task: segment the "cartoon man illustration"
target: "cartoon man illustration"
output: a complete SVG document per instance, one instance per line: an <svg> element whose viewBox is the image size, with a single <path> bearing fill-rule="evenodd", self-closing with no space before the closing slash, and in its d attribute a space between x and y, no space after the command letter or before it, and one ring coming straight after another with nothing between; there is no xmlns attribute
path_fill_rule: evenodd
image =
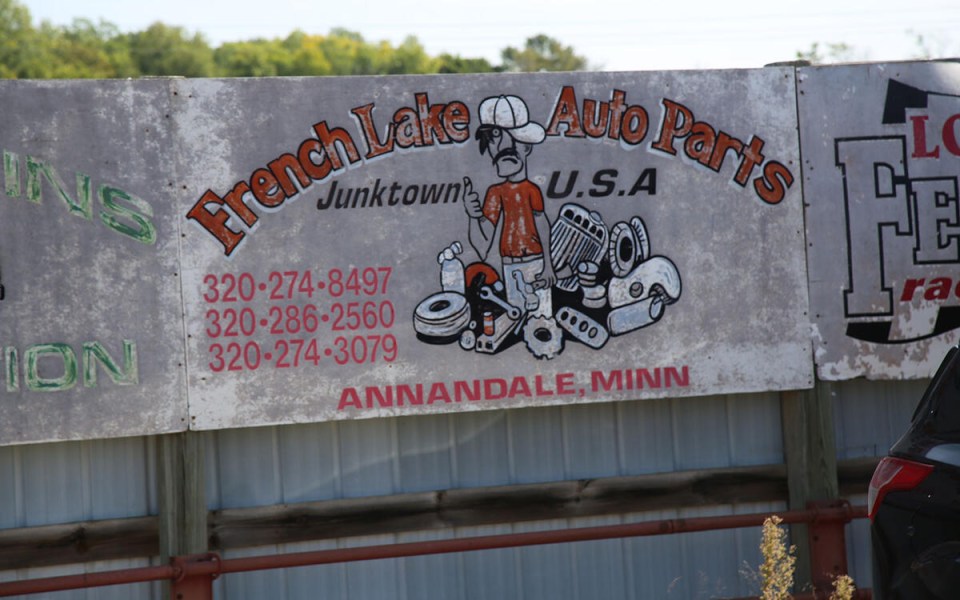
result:
<svg viewBox="0 0 960 600"><path fill-rule="evenodd" d="M507 294L507 302L518 307L529 306L528 295L534 289L540 305L531 311L532 315L552 316L551 288L557 281L550 255L550 223L544 212L544 200L540 188L527 178L527 161L534 145L542 143L545 138L544 126L530 120L527 105L520 97L509 95L485 98L479 106L480 124L476 133L481 154L489 154L498 175L503 181L488 188L482 203L469 178L465 177L465 209L469 218L469 241L482 260L487 260L495 240L499 240L498 248L502 264L501 271Z"/></svg>

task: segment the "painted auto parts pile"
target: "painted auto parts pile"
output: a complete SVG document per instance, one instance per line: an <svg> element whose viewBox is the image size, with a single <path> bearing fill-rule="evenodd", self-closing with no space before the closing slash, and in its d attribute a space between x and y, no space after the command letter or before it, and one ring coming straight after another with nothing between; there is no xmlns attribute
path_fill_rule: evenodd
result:
<svg viewBox="0 0 960 600"><path fill-rule="evenodd" d="M517 281L505 283L518 286L524 297L523 305L509 304L500 272L489 263L479 262L464 266L460 259L462 245L456 241L439 254L441 290L422 300L413 312L414 327L420 340L432 344L458 343L464 350L490 354L496 353L522 340L533 356L550 360L563 352L565 341L569 339L595 349L601 349L610 338L632 332L656 323L662 316L666 307L680 299L682 288L679 272L673 261L663 256L653 256L647 228L639 215L608 228L600 214L573 203L563 205L551 227L550 255L558 280L551 292L550 306L543 306L534 292L540 281L525 281L514 271Z"/></svg>

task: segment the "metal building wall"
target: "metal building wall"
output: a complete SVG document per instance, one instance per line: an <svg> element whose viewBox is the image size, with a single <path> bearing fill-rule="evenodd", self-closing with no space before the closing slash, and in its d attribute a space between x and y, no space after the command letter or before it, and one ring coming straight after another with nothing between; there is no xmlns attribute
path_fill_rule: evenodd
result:
<svg viewBox="0 0 960 600"><path fill-rule="evenodd" d="M1 447L0 452L0 529L29 527L73 522L149 515L157 512L155 478L155 441L149 436L119 439ZM84 564L0 571L0 581L6 581L148 566L151 561L144 559L131 559L93 562ZM158 585L138 584L137 585L25 596L37 600L124 600L131 598L154 600L160 598Z"/></svg>
<svg viewBox="0 0 960 600"><path fill-rule="evenodd" d="M776 463L783 461L779 396L775 393L510 410L220 431L207 434L207 495L209 509L220 509L479 486L502 485ZM325 599L428 598L702 598L741 595L755 590L741 573L744 564L759 564L759 531L747 529L425 557L231 575L215 583L219 599L313 599L321 589ZM0 448L0 529L157 513L153 438L124 439ZM925 382L851 382L833 385L838 459L883 454L904 428ZM383 535L335 541L255 548L225 553L232 556L535 530L539 528L607 524L651 519L784 510L782 503L757 503L627 515ZM848 528L851 570L860 585L869 585L869 550L866 523L858 520ZM57 600L89 598L160 598L156 584L49 595ZM3 580L145 565L148 561L134 560L0 573Z"/></svg>
<svg viewBox="0 0 960 600"><path fill-rule="evenodd" d="M209 507L228 508L455 488L528 483L782 462L779 403L776 393L517 410L215 432L207 467ZM319 586L342 593L342 598L594 598L598 589L608 589L610 598L695 597L697 590L722 589L733 595L744 592L738 572L743 562L758 564L757 537L745 531L712 533L501 551L305 569L304 573L278 572L230 576L217 583L223 598L260 598L266 589L288 590L288 598L303 598ZM744 506L664 511L622 517L465 528L444 534L460 536L518 532L542 528L783 509L781 505L753 504ZM346 545L411 541L439 536L436 531L347 540ZM307 544L297 549L325 547ZM276 550L261 548L246 553Z"/></svg>

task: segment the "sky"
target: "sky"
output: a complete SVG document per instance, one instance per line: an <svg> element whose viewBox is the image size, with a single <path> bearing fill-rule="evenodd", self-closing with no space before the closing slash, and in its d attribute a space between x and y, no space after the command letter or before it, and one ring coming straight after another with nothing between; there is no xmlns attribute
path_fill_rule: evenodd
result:
<svg viewBox="0 0 960 600"><path fill-rule="evenodd" d="M18 0L29 8L35 24L45 20L57 25L67 25L75 18L109 21L124 31L139 31L157 21L186 28L191 33L202 33L213 47L228 41L283 37L297 28L311 34L324 34L336 26L358 32L368 41L386 40L396 45L409 35L415 35L431 56L445 52L471 58L481 57L499 65L501 50L508 46L521 47L527 38L544 32L587 58L592 68L608 71L679 69L750 68L774 62L794 60L798 51L810 49L812 44L847 44L853 48L852 60L888 61L914 58L922 51L916 35L921 35L934 57L960 56L960 0L819 0L762 2L753 0L651 2L647 0L488 0L466 3L431 0L404 3L397 0L272 0L263 3L246 0L166 0L148 3L113 0Z"/></svg>

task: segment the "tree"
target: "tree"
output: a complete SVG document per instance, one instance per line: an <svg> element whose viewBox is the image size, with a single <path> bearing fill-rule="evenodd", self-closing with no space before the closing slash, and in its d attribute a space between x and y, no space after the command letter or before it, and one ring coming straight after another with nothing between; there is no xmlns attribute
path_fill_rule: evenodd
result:
<svg viewBox="0 0 960 600"><path fill-rule="evenodd" d="M71 25L66 27L55 27L45 22L41 26L38 35L42 41L40 45L46 54L47 72L46 77L55 78L106 78L127 77L137 75L137 70L130 56L129 47L126 40L112 24L102 21L96 24L86 19L75 19Z"/></svg>
<svg viewBox="0 0 960 600"><path fill-rule="evenodd" d="M378 72L386 74L418 74L435 73L438 65L436 60L428 56L417 38L413 36L407 36L401 44L394 49L384 42L381 46L387 49L385 61L378 61Z"/></svg>
<svg viewBox="0 0 960 600"><path fill-rule="evenodd" d="M129 34L130 53L140 74L158 76L208 77L215 75L215 62L212 50L200 33L189 37L182 27L170 26L157 22L141 32Z"/></svg>
<svg viewBox="0 0 960 600"><path fill-rule="evenodd" d="M448 53L442 53L437 58L437 73L448 73L452 74L461 73L488 73L501 70L491 65L485 58L464 58L458 55L452 55Z"/></svg>
<svg viewBox="0 0 960 600"><path fill-rule="evenodd" d="M13 0L0 0L0 77L7 78L21 78L30 77L41 70L42 62L36 52L36 32L32 25L32 19L28 9Z"/></svg>
<svg viewBox="0 0 960 600"><path fill-rule="evenodd" d="M213 50L201 33L190 34L184 28L157 22L142 31L122 33L111 23L77 19L67 26L57 26L45 21L35 28L29 10L16 0L0 0L0 78L111 78L147 76L236 77L464 73L482 73L502 71L550 71L587 69L587 60L546 34L529 38L522 49L507 47L502 52L503 66L493 66L486 59L447 54L431 57L415 36L408 36L396 47L387 41L368 42L357 32L335 27L326 35L311 35L297 29L283 39L257 39L225 43Z"/></svg>
<svg viewBox="0 0 960 600"><path fill-rule="evenodd" d="M294 56L279 40L273 40L255 39L257 40L224 43L214 51L214 60L216 64L216 72L218 76L231 77L259 77L283 75L290 72Z"/></svg>
<svg viewBox="0 0 960 600"><path fill-rule="evenodd" d="M320 49L332 68L331 75L363 75L376 74L374 63L374 50L365 42L360 34L336 27L327 36L319 38L319 45Z"/></svg>
<svg viewBox="0 0 960 600"><path fill-rule="evenodd" d="M314 36L308 35L298 30L290 34L282 43L283 48L290 54L290 61L287 70L280 73L282 75L315 76L329 75L333 74L333 67L323 50L321 46L322 36Z"/></svg>
<svg viewBox="0 0 960 600"><path fill-rule="evenodd" d="M524 48L520 50L513 47L507 47L501 53L503 71L514 72L563 71L587 70L588 66L586 58L576 54L572 46L565 46L555 39L545 35L541 34L527 39Z"/></svg>

